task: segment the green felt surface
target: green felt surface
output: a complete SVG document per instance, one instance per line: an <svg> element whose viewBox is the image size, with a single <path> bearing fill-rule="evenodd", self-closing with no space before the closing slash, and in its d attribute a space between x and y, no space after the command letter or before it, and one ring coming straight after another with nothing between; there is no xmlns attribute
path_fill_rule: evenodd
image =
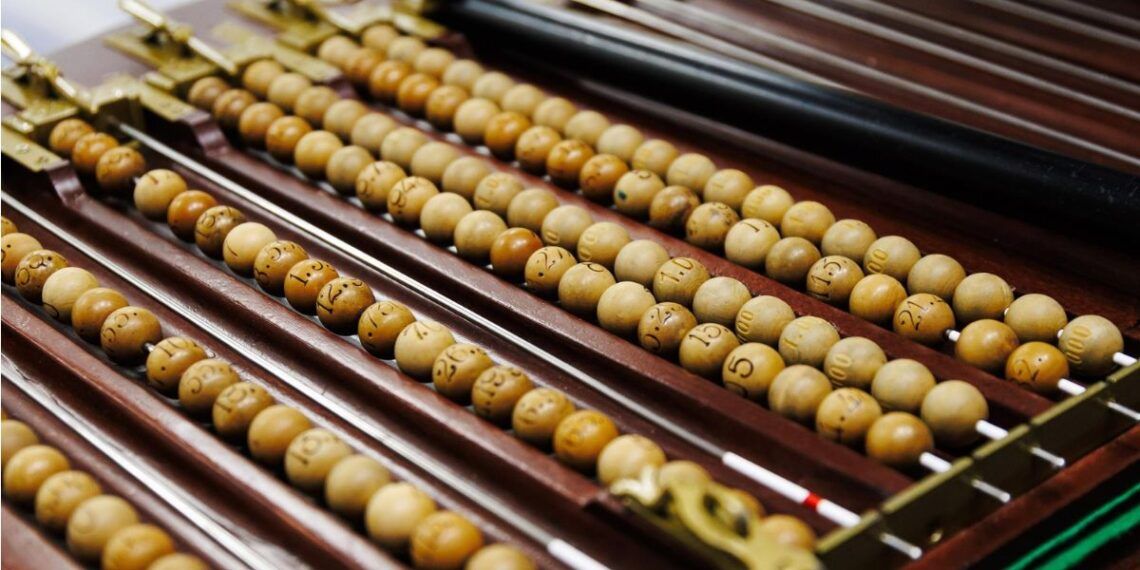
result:
<svg viewBox="0 0 1140 570"><path fill-rule="evenodd" d="M1125 537L1140 525L1140 483L1136 483L1121 494L1098 507L1059 534L1035 548L1007 567L1011 570L1058 570L1083 567L1082 563L1092 554L1104 548L1125 548L1127 544L1112 544Z"/></svg>

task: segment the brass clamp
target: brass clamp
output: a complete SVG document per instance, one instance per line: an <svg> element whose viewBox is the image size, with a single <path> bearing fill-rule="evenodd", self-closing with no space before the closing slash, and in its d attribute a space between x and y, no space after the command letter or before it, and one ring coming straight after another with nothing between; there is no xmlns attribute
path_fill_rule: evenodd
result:
<svg viewBox="0 0 1140 570"><path fill-rule="evenodd" d="M233 0L228 6L247 17L278 30L277 41L291 48L311 53L324 41L338 34L359 38L368 27L378 24L387 23L406 33L428 39L442 36L448 30L423 17L436 2L421 0L397 0L390 2L343 0Z"/></svg>

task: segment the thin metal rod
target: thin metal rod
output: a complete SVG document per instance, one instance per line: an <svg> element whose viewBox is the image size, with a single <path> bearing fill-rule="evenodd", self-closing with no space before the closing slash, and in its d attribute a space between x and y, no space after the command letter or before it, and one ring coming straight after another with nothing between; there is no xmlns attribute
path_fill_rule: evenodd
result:
<svg viewBox="0 0 1140 570"><path fill-rule="evenodd" d="M1067 0L1035 0L1034 4L1039 4L1051 7L1057 10L1071 12L1102 23L1123 27L1140 34L1140 21L1124 15L1115 13L1084 3Z"/></svg>
<svg viewBox="0 0 1140 570"><path fill-rule="evenodd" d="M1140 50L1140 40L1083 23L1072 19L1057 15L1026 5L1004 0L969 0L969 1L1032 20L1109 43L1113 43L1134 50Z"/></svg>
<svg viewBox="0 0 1140 570"><path fill-rule="evenodd" d="M1111 400L1104 402L1107 407L1112 410L1131 419L1135 422L1140 423L1140 413L1128 407ZM1061 379L1058 384L1058 388L1062 391L1073 396L1081 394L1087 391L1085 387L1068 379Z"/></svg>
<svg viewBox="0 0 1140 570"><path fill-rule="evenodd" d="M1067 464L1065 459L1045 450L1039 446L1031 444L1025 444L1031 454L1048 463L1056 469L1061 469ZM1009 432L1003 428L986 420L979 420L975 426L977 432L992 440L997 440L1002 439L1008 436Z"/></svg>
<svg viewBox="0 0 1140 570"><path fill-rule="evenodd" d="M973 488L987 495L1004 504L1009 502L1012 498L1011 494L989 483L978 477L970 477L970 483ZM947 471L951 468L951 464L945 460L929 452L925 452L920 457L920 463L928 469L936 473L942 473Z"/></svg>

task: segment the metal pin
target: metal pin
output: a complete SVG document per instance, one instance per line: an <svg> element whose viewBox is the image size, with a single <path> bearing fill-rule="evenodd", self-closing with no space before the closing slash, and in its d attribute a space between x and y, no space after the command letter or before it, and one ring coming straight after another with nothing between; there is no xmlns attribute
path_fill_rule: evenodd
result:
<svg viewBox="0 0 1140 570"><path fill-rule="evenodd" d="M1115 401L1104 401L1105 405L1110 409L1118 413L1127 417L1135 422L1140 422L1140 413ZM1061 379L1058 384L1058 389L1068 394L1073 396L1081 394L1087 391L1085 387L1068 379Z"/></svg>
<svg viewBox="0 0 1140 570"><path fill-rule="evenodd" d="M1066 464L1066 460L1036 445L1030 444L1026 446L1029 450L1031 454L1048 463L1056 469L1062 469ZM978 433L992 440L998 440L1008 436L1008 431L986 420L979 420L975 426Z"/></svg>
<svg viewBox="0 0 1140 570"><path fill-rule="evenodd" d="M971 477L970 482L973 488L993 498L999 502L1004 504L1009 502L1012 498L1011 494L989 483L978 477ZM951 464L943 459L931 453L927 452L920 455L920 462L923 466L932 471L938 473L942 473L947 471L951 468Z"/></svg>

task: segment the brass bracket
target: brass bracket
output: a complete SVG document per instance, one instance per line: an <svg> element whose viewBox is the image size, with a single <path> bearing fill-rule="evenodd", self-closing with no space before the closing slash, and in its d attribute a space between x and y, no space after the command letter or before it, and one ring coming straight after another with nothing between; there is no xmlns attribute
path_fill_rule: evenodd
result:
<svg viewBox="0 0 1140 570"><path fill-rule="evenodd" d="M41 172L65 160L37 143L22 132L15 129L5 122L0 128L2 132L0 136L0 151L3 155L15 161L28 170L34 172Z"/></svg>
<svg viewBox="0 0 1140 570"><path fill-rule="evenodd" d="M261 54L271 57L287 69L302 74L315 83L329 83L341 74L340 70L333 65L305 52L261 35L250 29L233 22L224 22L211 30L214 36L233 44L229 51L238 54Z"/></svg>
<svg viewBox="0 0 1140 570"><path fill-rule="evenodd" d="M357 2L350 10L337 10L338 6L350 4L343 0L234 0L228 4L230 8L247 17L277 30L277 41L287 47L311 53L315 52L320 43L337 34L359 37L368 27L387 22L405 33L427 39L439 37L448 32L445 28L427 19L423 15L436 3L422 0L397 0L393 2Z"/></svg>

